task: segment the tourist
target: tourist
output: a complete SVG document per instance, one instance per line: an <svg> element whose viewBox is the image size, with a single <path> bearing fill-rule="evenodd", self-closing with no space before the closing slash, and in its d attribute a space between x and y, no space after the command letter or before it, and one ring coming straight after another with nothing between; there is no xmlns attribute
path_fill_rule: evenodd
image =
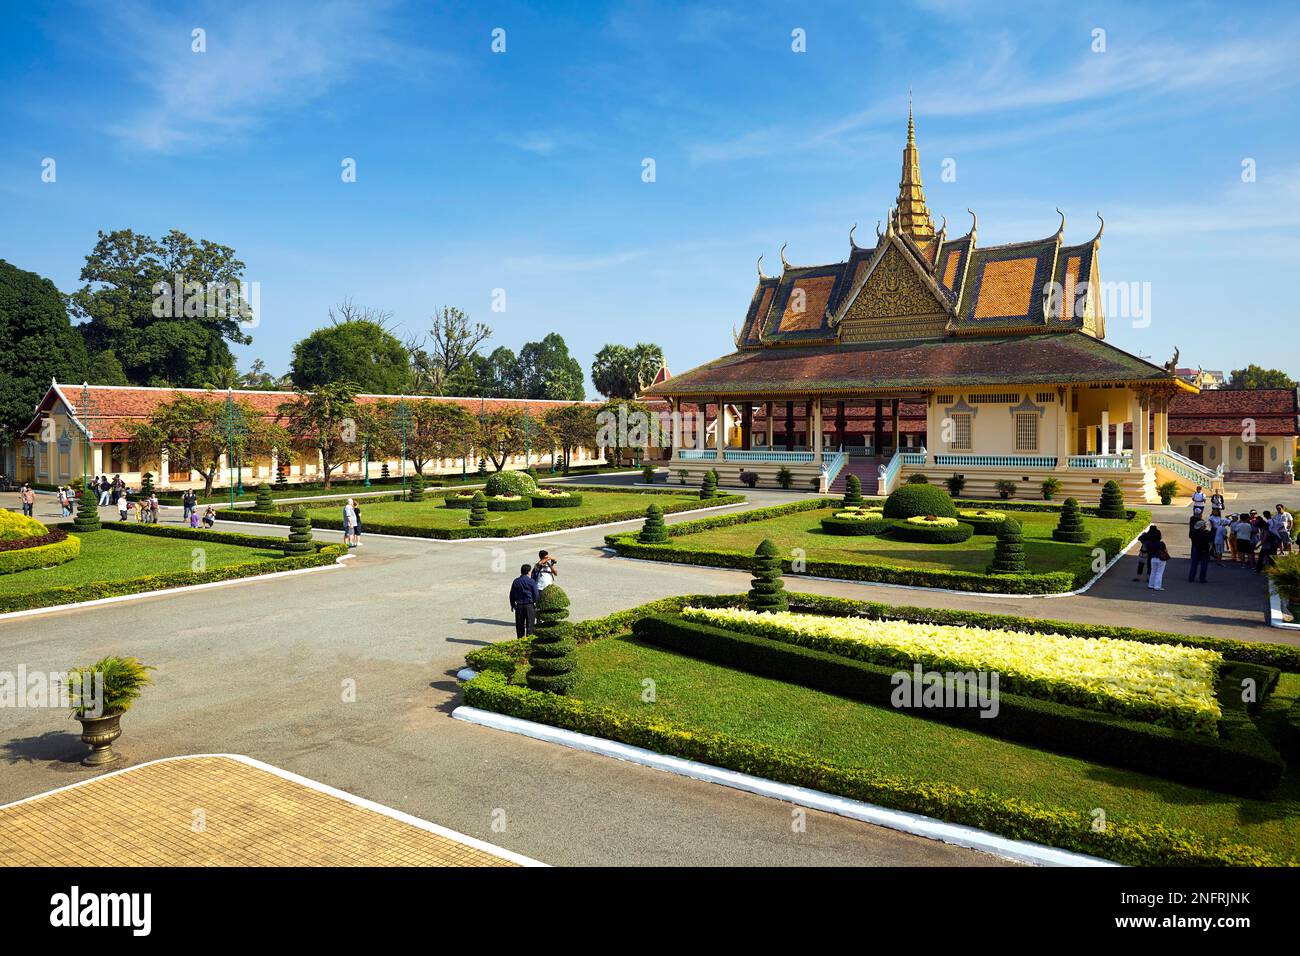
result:
<svg viewBox="0 0 1300 956"><path fill-rule="evenodd" d="M119 516L119 521L125 522L127 519L127 514L129 506L127 494L123 493L118 496L116 503Z"/></svg>
<svg viewBox="0 0 1300 956"><path fill-rule="evenodd" d="M1260 544L1254 570L1259 573L1272 565L1281 543L1281 539L1278 533L1280 523L1272 513L1266 510L1262 515Z"/></svg>
<svg viewBox="0 0 1300 956"><path fill-rule="evenodd" d="M356 547L361 547L361 534L362 530L361 511L359 504L354 504L354 518L353 539Z"/></svg>
<svg viewBox="0 0 1300 956"><path fill-rule="evenodd" d="M1249 565L1253 563L1253 547L1252 538L1254 531L1254 527L1249 517L1245 512L1238 514L1236 522L1233 527L1236 560L1238 564Z"/></svg>
<svg viewBox="0 0 1300 956"><path fill-rule="evenodd" d="M1213 542L1213 533L1208 522L1201 518L1196 524L1191 533L1192 550L1188 581L1199 580L1200 583L1207 583L1208 564Z"/></svg>
<svg viewBox="0 0 1300 956"><path fill-rule="evenodd" d="M157 524L159 515L159 502L156 493L151 493L148 504L148 522L152 524Z"/></svg>
<svg viewBox="0 0 1300 956"><path fill-rule="evenodd" d="M189 517L189 525L192 529L196 529L199 527L200 519L197 508L191 510Z"/></svg>
<svg viewBox="0 0 1300 956"><path fill-rule="evenodd" d="M61 516L66 519L69 515L70 511L67 491L61 484L57 488L57 498L61 511Z"/></svg>
<svg viewBox="0 0 1300 956"><path fill-rule="evenodd" d="M344 543L350 548L354 547L353 537L356 521L355 506L354 499L348 498L345 503L343 510L344 532Z"/></svg>
<svg viewBox="0 0 1300 956"><path fill-rule="evenodd" d="M105 476L101 476L98 487L99 493L99 506L104 507L111 505L110 496L111 487L109 479Z"/></svg>
<svg viewBox="0 0 1300 956"><path fill-rule="evenodd" d="M1221 567L1229 524L1229 520L1223 516L1220 509L1216 508L1212 510L1210 521L1211 528L1214 533L1213 544L1213 553L1217 566Z"/></svg>
<svg viewBox="0 0 1300 956"><path fill-rule="evenodd" d="M1225 500L1223 495L1220 490L1215 490L1210 498L1210 503L1212 511L1216 509L1222 512L1225 507Z"/></svg>
<svg viewBox="0 0 1300 956"><path fill-rule="evenodd" d="M1203 487L1198 485L1191 499L1194 510L1198 510L1203 511L1206 501L1206 495L1204 494Z"/></svg>
<svg viewBox="0 0 1300 956"><path fill-rule="evenodd" d="M1293 516L1280 502L1277 506L1277 517L1280 526L1278 533L1282 552L1290 554L1292 550L1292 542Z"/></svg>
<svg viewBox="0 0 1300 956"><path fill-rule="evenodd" d="M34 517L35 492L28 483L24 483L21 491L20 498L22 506L22 512L25 516Z"/></svg>
<svg viewBox="0 0 1300 956"><path fill-rule="evenodd" d="M545 550L540 550L537 564L532 569L532 576L538 587L539 591L544 589L555 581L558 576L557 563L555 559L549 556L549 552Z"/></svg>
<svg viewBox="0 0 1300 956"><path fill-rule="evenodd" d="M187 489L182 498L183 510L183 523L188 522L191 516L195 513L197 506L197 496L192 489Z"/></svg>
<svg viewBox="0 0 1300 956"><path fill-rule="evenodd" d="M1157 536L1150 545L1150 573L1147 585L1148 589L1156 591L1164 591L1163 580L1165 571L1170 558L1166 543ZM1158 536L1159 531L1152 526Z"/></svg>
<svg viewBox="0 0 1300 956"><path fill-rule="evenodd" d="M1154 546L1162 541L1162 531L1153 523L1138 538L1140 546L1137 569L1133 581L1140 581L1145 569L1149 582L1151 572L1150 563L1154 550Z"/></svg>
<svg viewBox="0 0 1300 956"><path fill-rule="evenodd" d="M203 515L203 524L205 528L210 530L214 527L216 519L216 509L210 504Z"/></svg>
<svg viewBox="0 0 1300 956"><path fill-rule="evenodd" d="M534 628L536 611L535 606L540 596L540 590L531 576L531 566L524 563L521 567L520 576L512 582L509 598L511 608L515 614L516 637L520 638L532 633Z"/></svg>

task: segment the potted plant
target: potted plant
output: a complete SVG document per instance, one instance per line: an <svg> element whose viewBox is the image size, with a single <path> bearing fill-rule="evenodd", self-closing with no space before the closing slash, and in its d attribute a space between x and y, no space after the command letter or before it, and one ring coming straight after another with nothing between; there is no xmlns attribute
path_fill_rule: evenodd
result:
<svg viewBox="0 0 1300 956"><path fill-rule="evenodd" d="M960 497L966 483L965 475L959 474L954 474L945 480L950 496L954 498Z"/></svg>
<svg viewBox="0 0 1300 956"><path fill-rule="evenodd" d="M120 719L139 697L144 687L152 682L149 672L155 668L142 664L137 658L109 656L87 667L70 669L67 676L73 717L82 724L81 740L91 748L81 762L84 766L99 767L119 759L111 745L121 736Z"/></svg>
<svg viewBox="0 0 1300 956"><path fill-rule="evenodd" d="M776 480L779 486L783 489L788 490L792 487L793 481L793 473L786 467L782 466L778 471L776 476Z"/></svg>
<svg viewBox="0 0 1300 956"><path fill-rule="evenodd" d="M679 469L677 473L680 485L686 485L689 477L689 471L685 469Z"/></svg>
<svg viewBox="0 0 1300 956"><path fill-rule="evenodd" d="M916 473L909 476L906 480L906 484L928 484L929 480L928 476L922 473Z"/></svg>
<svg viewBox="0 0 1300 956"><path fill-rule="evenodd" d="M1062 487L1060 480L1054 477L1049 477L1041 483L1040 488L1041 493L1044 500L1049 501L1053 500L1055 495Z"/></svg>
<svg viewBox="0 0 1300 956"><path fill-rule="evenodd" d="M1162 505L1170 505L1177 492L1177 481L1169 480L1158 485L1156 490Z"/></svg>
<svg viewBox="0 0 1300 956"><path fill-rule="evenodd" d="M1014 496L1016 489L1016 484L1013 480L1005 479L996 481L996 488L1001 499L1008 499Z"/></svg>
<svg viewBox="0 0 1300 956"><path fill-rule="evenodd" d="M748 487L752 489L756 486L758 479L758 473L751 471L747 471L742 469L739 474L739 480Z"/></svg>

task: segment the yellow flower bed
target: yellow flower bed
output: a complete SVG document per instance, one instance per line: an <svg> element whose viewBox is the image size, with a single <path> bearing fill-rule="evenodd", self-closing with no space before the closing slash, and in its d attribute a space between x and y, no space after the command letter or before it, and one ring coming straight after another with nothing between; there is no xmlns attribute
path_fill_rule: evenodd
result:
<svg viewBox="0 0 1300 956"><path fill-rule="evenodd" d="M961 517L976 518L985 521L1003 521L1008 517L1006 513L997 511L980 509L970 509L968 510L959 510L958 514Z"/></svg>
<svg viewBox="0 0 1300 956"><path fill-rule="evenodd" d="M959 522L956 518L937 516L916 516L905 519L905 523L924 527L937 528L954 528L958 526Z"/></svg>
<svg viewBox="0 0 1300 956"><path fill-rule="evenodd" d="M871 520L883 518L883 511L877 509L852 508L837 512L833 516L841 519L858 520Z"/></svg>
<svg viewBox="0 0 1300 956"><path fill-rule="evenodd" d="M682 616L744 633L781 640L876 663L907 668L917 662L928 670L996 671L1004 691L1113 713L1154 723L1216 736L1221 710L1214 691L1222 657L1218 652L1176 645L1149 644L1110 638L1079 638L1047 633L1027 633L962 626L834 617L786 612L763 614L740 608L711 609L687 607Z"/></svg>

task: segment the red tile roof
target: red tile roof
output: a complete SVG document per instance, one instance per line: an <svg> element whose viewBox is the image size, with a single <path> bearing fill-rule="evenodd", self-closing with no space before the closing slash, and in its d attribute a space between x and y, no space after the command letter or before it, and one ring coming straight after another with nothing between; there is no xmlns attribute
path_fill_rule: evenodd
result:
<svg viewBox="0 0 1300 956"><path fill-rule="evenodd" d="M1248 422L1253 422L1255 434L1264 435L1300 435L1300 393L1294 389L1220 389L1203 391L1196 395L1180 394L1171 401L1169 411L1169 433L1184 435L1238 435L1248 428Z"/></svg>

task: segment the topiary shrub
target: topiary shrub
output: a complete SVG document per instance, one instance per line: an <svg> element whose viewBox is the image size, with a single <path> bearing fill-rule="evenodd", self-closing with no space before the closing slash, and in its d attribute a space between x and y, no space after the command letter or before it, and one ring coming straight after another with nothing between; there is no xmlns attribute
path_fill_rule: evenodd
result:
<svg viewBox="0 0 1300 956"><path fill-rule="evenodd" d="M98 513L98 497L94 492L87 490L82 492L73 524L76 532L82 534L99 531L102 527Z"/></svg>
<svg viewBox="0 0 1300 956"><path fill-rule="evenodd" d="M906 484L922 484L929 484L929 480L928 476L922 473L916 473L908 476L906 480Z"/></svg>
<svg viewBox="0 0 1300 956"><path fill-rule="evenodd" d="M1009 574L1024 573L1026 569L1022 530L1020 524L1014 519L1008 518L999 532L993 560L989 568L989 573L1000 574Z"/></svg>
<svg viewBox="0 0 1300 956"><path fill-rule="evenodd" d="M945 480L945 484L951 497L955 498L960 497L964 489L966 482L965 476L961 474L954 474Z"/></svg>
<svg viewBox="0 0 1300 956"><path fill-rule="evenodd" d="M906 484L892 492L887 498L883 507L884 517L902 519L919 516L957 517L957 511L949 495L941 488L928 484Z"/></svg>
<svg viewBox="0 0 1300 956"><path fill-rule="evenodd" d="M663 518L662 509L656 504L651 504L646 511L646 518L643 528L639 534L638 539L641 543L658 544L667 542L669 537Z"/></svg>
<svg viewBox="0 0 1300 956"><path fill-rule="evenodd" d="M961 522L972 526L976 535L994 536L999 532L1007 516L1004 512L985 509L960 509L958 515Z"/></svg>
<svg viewBox="0 0 1300 956"><path fill-rule="evenodd" d="M381 466L381 474L380 476L382 480L386 480L390 478L390 469L387 461L384 461Z"/></svg>
<svg viewBox="0 0 1300 956"><path fill-rule="evenodd" d="M654 484L656 470L654 466L647 464L642 466L642 479L644 484Z"/></svg>
<svg viewBox="0 0 1300 956"><path fill-rule="evenodd" d="M487 459L481 455L478 462L477 473L481 480L486 480L488 476Z"/></svg>
<svg viewBox="0 0 1300 956"><path fill-rule="evenodd" d="M284 549L287 555L309 554L314 552L313 535L311 523L304 506L300 505L294 507L291 513L289 540Z"/></svg>
<svg viewBox="0 0 1300 956"><path fill-rule="evenodd" d="M940 545L958 543L968 540L975 533L972 525L950 517L928 516L916 516L911 518L894 520L890 532L890 537L916 543Z"/></svg>
<svg viewBox="0 0 1300 956"><path fill-rule="evenodd" d="M487 499L482 490L476 490L472 499L468 520L469 526L482 526L487 523L488 517Z"/></svg>
<svg viewBox="0 0 1300 956"><path fill-rule="evenodd" d="M153 474L149 472L145 472L142 476L140 491L141 497L147 497L153 494L154 490Z"/></svg>
<svg viewBox="0 0 1300 956"><path fill-rule="evenodd" d="M883 533L893 526L893 521L884 517L879 510L856 507L846 510L837 512L820 520L822 530L827 533L844 536L866 536Z"/></svg>
<svg viewBox="0 0 1300 956"><path fill-rule="evenodd" d="M1016 490L1016 484L1013 480L1005 479L996 481L995 486L1001 499L1006 500L1014 497Z"/></svg>
<svg viewBox="0 0 1300 956"><path fill-rule="evenodd" d="M288 471L287 466L282 463L277 465L277 472L275 481L276 487L285 488L288 484Z"/></svg>
<svg viewBox="0 0 1300 956"><path fill-rule="evenodd" d="M493 497L509 495L514 496L529 497L537 492L537 484L527 473L519 471L499 471L487 478L485 490L488 496Z"/></svg>
<svg viewBox="0 0 1300 956"><path fill-rule="evenodd" d="M496 497L487 497L487 506L489 511L499 511L512 512L523 511L531 509L533 500L531 496L520 496L504 495Z"/></svg>
<svg viewBox="0 0 1300 956"><path fill-rule="evenodd" d="M850 474L846 479L845 492L842 503L844 508L853 508L861 505L864 501L861 491L861 482L859 477L855 474Z"/></svg>
<svg viewBox="0 0 1300 956"><path fill-rule="evenodd" d="M408 492L407 501L417 503L425 500L425 480L422 474L416 472L411 478L409 485Z"/></svg>
<svg viewBox="0 0 1300 956"><path fill-rule="evenodd" d="M1052 533L1054 540L1071 543L1083 543L1088 540L1089 534L1085 528L1082 514L1078 501L1073 497L1068 497L1063 503L1061 514L1057 526Z"/></svg>
<svg viewBox="0 0 1300 956"><path fill-rule="evenodd" d="M793 484L793 475L787 467L782 466L778 471L776 475L776 480L778 484L782 489L789 490Z"/></svg>
<svg viewBox="0 0 1300 956"><path fill-rule="evenodd" d="M701 485L699 496L702 499L708 499L718 496L718 491L717 476L716 471L710 470L704 474Z"/></svg>
<svg viewBox="0 0 1300 956"><path fill-rule="evenodd" d="M266 512L273 511L275 506L273 497L270 488L265 484L261 484L258 488L255 497L255 510L262 512Z"/></svg>
<svg viewBox="0 0 1300 956"><path fill-rule="evenodd" d="M538 624L530 642L528 658L529 668L526 674L526 683L533 690L565 695L578 680L576 644L572 637L572 625L567 621L570 603L567 594L556 584L552 584L542 590L537 605Z"/></svg>
<svg viewBox="0 0 1300 956"><path fill-rule="evenodd" d="M1107 481L1103 487L1101 495L1098 516L1104 518L1126 520L1127 514L1122 490L1116 481L1112 480Z"/></svg>
<svg viewBox="0 0 1300 956"><path fill-rule="evenodd" d="M0 509L0 541L10 541L30 538L47 534L49 530L44 524L34 518L23 515L19 512Z"/></svg>
<svg viewBox="0 0 1300 956"><path fill-rule="evenodd" d="M777 546L769 539L765 539L756 550L753 565L753 575L747 602L749 609L758 612L772 612L788 610L788 602L782 579L782 565Z"/></svg>

